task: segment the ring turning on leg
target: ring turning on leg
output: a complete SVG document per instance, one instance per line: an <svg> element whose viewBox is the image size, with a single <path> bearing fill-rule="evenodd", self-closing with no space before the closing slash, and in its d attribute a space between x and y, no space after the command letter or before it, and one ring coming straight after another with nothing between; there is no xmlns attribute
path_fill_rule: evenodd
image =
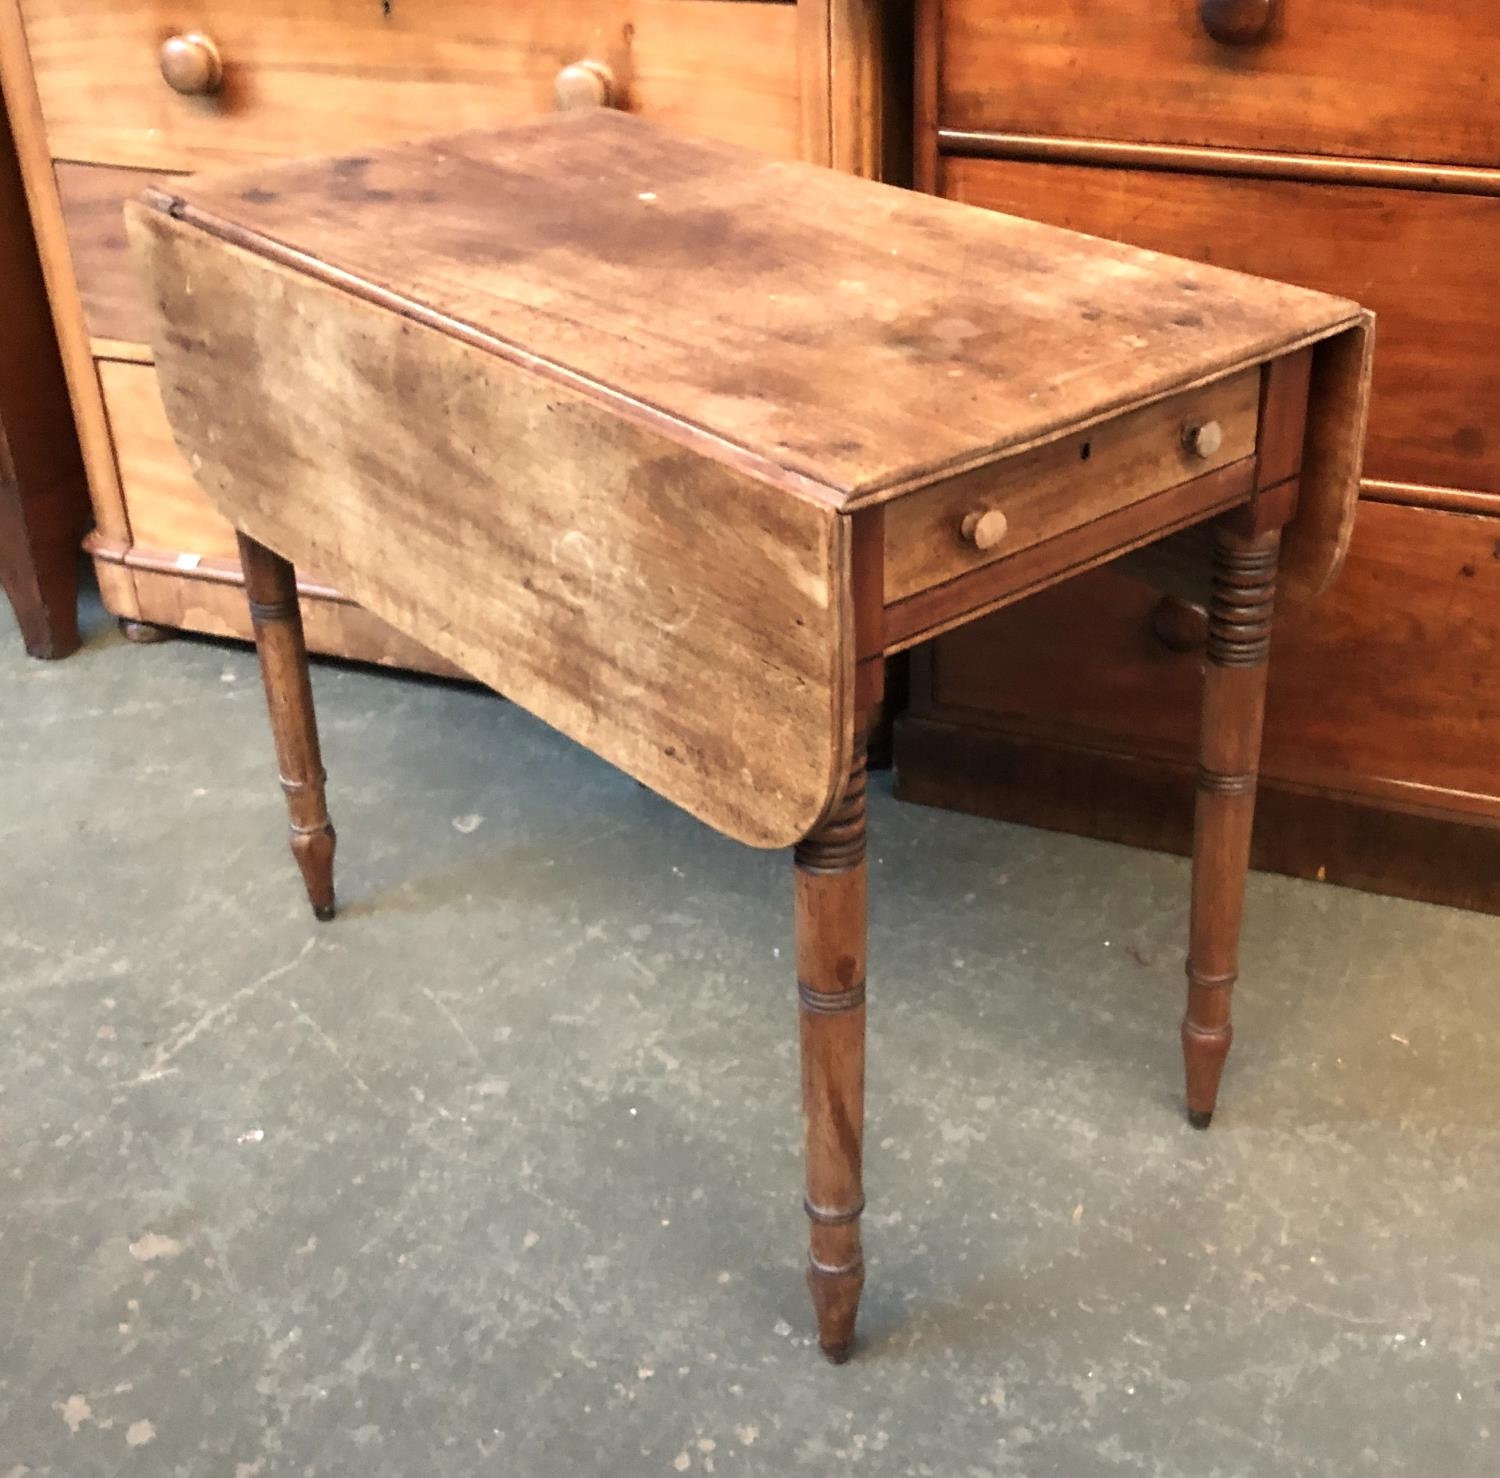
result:
<svg viewBox="0 0 1500 1478"><path fill-rule="evenodd" d="M855 754L844 796L833 814L795 848L795 914L803 1096L806 1136L806 1212L811 1226L807 1277L823 1353L837 1364L849 1358L864 1275L859 1222L864 1206L862 1175L866 961L865 754L863 736L856 739Z"/></svg>
<svg viewBox="0 0 1500 1478"><path fill-rule="evenodd" d="M1220 523L1215 533L1194 837L1187 1008L1182 1028L1188 1118L1195 1128L1207 1128L1214 1112L1221 1075L1232 1042L1231 997L1237 974L1238 947L1250 851L1280 537L1280 529L1250 535Z"/></svg>

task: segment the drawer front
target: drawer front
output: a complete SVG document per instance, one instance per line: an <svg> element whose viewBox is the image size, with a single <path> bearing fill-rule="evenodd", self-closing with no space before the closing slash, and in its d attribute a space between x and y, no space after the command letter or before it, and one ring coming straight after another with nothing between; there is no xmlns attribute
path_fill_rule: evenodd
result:
<svg viewBox="0 0 1500 1478"><path fill-rule="evenodd" d="M165 178L159 173L63 161L54 168L75 277L78 284L86 326L97 350L110 340L144 347L151 340L145 294L129 253L124 230L123 206L126 200L140 195L148 186Z"/></svg>
<svg viewBox="0 0 1500 1478"><path fill-rule="evenodd" d="M1495 764L1495 735L1500 732L1500 686L1482 678L1500 668L1500 520L1371 502L1362 505L1344 571L1323 599L1293 619L1279 622L1273 635L1262 771L1271 781L1500 818L1500 771ZM1096 571L938 639L932 649L932 710L939 718L1000 728L1015 735L1195 763L1202 652L1170 652L1151 632L1155 593L1108 571Z"/></svg>
<svg viewBox="0 0 1500 1478"><path fill-rule="evenodd" d="M52 157L156 170L187 170L211 163L353 150L397 139L477 127L552 110L554 79L562 68L586 59L607 65L616 81L619 105L685 129L790 157L799 151L796 5L696 0L451 0L441 4L352 5L335 0L273 0L255 7L223 0L194 0L169 12L152 0L100 0L82 10L74 0L20 0ZM223 74L216 91L182 96L163 81L160 59L164 42L193 33L209 38Z"/></svg>
<svg viewBox="0 0 1500 1478"><path fill-rule="evenodd" d="M1261 373L1258 367L1039 448L1009 462L896 499L884 508L885 602L891 604L991 564L1202 475L1251 456L1255 450Z"/></svg>
<svg viewBox="0 0 1500 1478"><path fill-rule="evenodd" d="M951 158L942 162L940 189L951 198L1356 299L1378 314L1373 403L1365 472L1371 478L1500 494L1500 433L1493 422L1500 399L1500 304L1494 263L1500 244L1500 198L1066 165Z"/></svg>
<svg viewBox="0 0 1500 1478"><path fill-rule="evenodd" d="M995 0L926 0L938 8L939 41L938 122L946 128L1481 165L1500 165L1500 110L1495 107L1494 78L1500 75L1500 33L1492 0L1265 0L1265 30L1237 45L1215 40L1203 18L1232 8L1221 0L1041 0L1019 5ZM1257 13L1256 4L1241 4L1240 12Z"/></svg>
<svg viewBox="0 0 1500 1478"><path fill-rule="evenodd" d="M151 365L102 362L97 365L130 523L132 545L140 550L179 554L184 561L237 562L237 544L232 527L208 504L170 432Z"/></svg>

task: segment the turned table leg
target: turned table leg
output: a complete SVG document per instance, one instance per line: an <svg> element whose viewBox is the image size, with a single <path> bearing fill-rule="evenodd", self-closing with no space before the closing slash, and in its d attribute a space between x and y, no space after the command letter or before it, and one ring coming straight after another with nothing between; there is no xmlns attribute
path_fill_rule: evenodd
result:
<svg viewBox="0 0 1500 1478"><path fill-rule="evenodd" d="M1182 1028L1188 1116L1195 1128L1209 1126L1232 1036L1231 1007L1250 851L1281 529L1247 534L1227 520L1215 529L1193 855L1187 1009Z"/></svg>
<svg viewBox="0 0 1500 1478"><path fill-rule="evenodd" d="M836 1364L848 1359L864 1277L859 1221L864 1206L861 1163L863 1133L867 877L865 740L861 729L844 797L829 819L795 848L795 921L806 1154L806 1212L811 1225L807 1277L823 1353Z"/></svg>
<svg viewBox="0 0 1500 1478"><path fill-rule="evenodd" d="M316 917L326 921L335 915L333 864L336 836L325 805L325 773L321 759L306 648L292 564L241 532L238 541L253 627L290 823L290 843Z"/></svg>

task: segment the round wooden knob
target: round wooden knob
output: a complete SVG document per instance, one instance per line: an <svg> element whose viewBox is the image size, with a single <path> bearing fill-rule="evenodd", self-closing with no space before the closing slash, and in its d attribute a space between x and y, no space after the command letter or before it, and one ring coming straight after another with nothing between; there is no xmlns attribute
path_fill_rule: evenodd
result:
<svg viewBox="0 0 1500 1478"><path fill-rule="evenodd" d="M1004 538L1008 529L1007 515L997 509L970 512L964 516L961 526L961 532L964 539L982 552L997 546Z"/></svg>
<svg viewBox="0 0 1500 1478"><path fill-rule="evenodd" d="M1199 17L1204 28L1215 41L1228 45L1243 45L1263 40L1269 32L1278 0L1198 0Z"/></svg>
<svg viewBox="0 0 1500 1478"><path fill-rule="evenodd" d="M172 89L182 95L199 96L212 94L220 88L223 78L223 69L219 49L207 35L194 32L170 36L161 46L159 60L161 75Z"/></svg>
<svg viewBox="0 0 1500 1478"><path fill-rule="evenodd" d="M566 66L559 71L554 80L554 97L557 111L569 111L614 106L618 94L613 72L606 64L590 60L584 60Z"/></svg>
<svg viewBox="0 0 1500 1478"><path fill-rule="evenodd" d="M1200 423L1190 423L1183 428L1182 437L1184 447L1190 454L1206 459L1216 455L1223 443L1223 432L1220 423L1214 419Z"/></svg>
<svg viewBox="0 0 1500 1478"><path fill-rule="evenodd" d="M1151 627L1157 639L1170 650L1182 653L1201 650L1205 647L1207 639L1207 614L1203 607L1189 603L1171 595L1163 595L1151 613Z"/></svg>

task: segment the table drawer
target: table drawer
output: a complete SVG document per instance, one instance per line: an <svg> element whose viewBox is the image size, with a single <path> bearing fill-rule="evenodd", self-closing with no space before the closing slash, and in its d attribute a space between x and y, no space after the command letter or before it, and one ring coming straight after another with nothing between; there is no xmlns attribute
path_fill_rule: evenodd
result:
<svg viewBox="0 0 1500 1478"><path fill-rule="evenodd" d="M1494 79L1500 75L1500 32L1493 0L1316 0L1238 0L1042 0L1016 5L994 0L927 0L939 10L938 122L946 128L1483 165L1500 164L1500 110L1495 106ZM1216 41L1204 20L1230 10L1268 19L1264 29L1238 45Z"/></svg>
<svg viewBox="0 0 1500 1478"><path fill-rule="evenodd" d="M1165 252L1356 298L1377 313L1378 339L1366 474L1375 479L1500 493L1500 436L1492 425L1500 396L1500 297L1495 290L1495 251L1500 238L1500 198L1387 189L992 160L948 159L941 166L940 190L952 198Z"/></svg>
<svg viewBox="0 0 1500 1478"><path fill-rule="evenodd" d="M109 418L134 547L149 551L178 553L186 570L203 561L237 561L235 530L210 506L176 444L166 419L152 366L102 361L98 366L101 389Z"/></svg>
<svg viewBox="0 0 1500 1478"><path fill-rule="evenodd" d="M722 0L446 0L442 3L352 5L339 0L272 0L255 7L223 0L194 0L169 11L150 0L20 0L52 157L159 170L193 169L208 163L351 150L396 139L491 124L553 109L553 81L561 68L585 59L607 64L616 80L619 105L685 129L793 157L799 149L796 5ZM159 65L164 42L191 33L209 38L221 63L222 81L206 95L180 95L164 82Z"/></svg>
<svg viewBox="0 0 1500 1478"><path fill-rule="evenodd" d="M1254 454L1256 441L1261 371L1254 368L1083 432L1048 444L1008 462L891 501L884 512L884 593L887 606L989 565Z"/></svg>

